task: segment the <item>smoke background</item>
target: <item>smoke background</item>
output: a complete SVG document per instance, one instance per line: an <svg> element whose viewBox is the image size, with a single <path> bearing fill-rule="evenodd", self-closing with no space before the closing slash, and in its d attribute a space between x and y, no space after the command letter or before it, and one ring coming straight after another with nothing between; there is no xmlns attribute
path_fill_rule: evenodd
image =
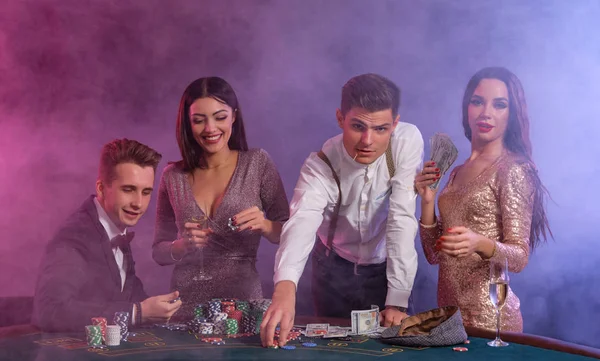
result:
<svg viewBox="0 0 600 361"><path fill-rule="evenodd" d="M94 190L99 152L103 144L120 136L136 139L162 152L165 162L180 159L174 135L177 106L183 89L195 78L214 75L224 77L234 86L244 109L249 145L266 149L277 164L290 199L303 160L328 138L339 133L334 116L343 83L354 75L374 71L390 78L402 87L401 121L417 124L426 140L437 131L450 134L460 150L458 165L468 156L471 147L463 135L460 118L461 97L469 77L483 66L502 65L516 73L524 84L529 108L534 155L543 181L554 198L547 206L555 239L535 252L524 272L512 276L512 288L520 298L526 332L600 347L600 299L597 245L599 156L600 35L600 2L594 0L558 1L449 1L257 0L253 1L9 0L0 4L0 296L32 295L37 269L45 244L64 219ZM167 292L171 268L157 266L150 257L156 198L136 228L134 248L138 272L150 294ZM413 294L418 311L436 307L437 268L426 263L418 240L419 270ZM265 297L272 293L272 270L275 247L264 241L258 256ZM308 266L299 288L298 313L311 313Z"/></svg>

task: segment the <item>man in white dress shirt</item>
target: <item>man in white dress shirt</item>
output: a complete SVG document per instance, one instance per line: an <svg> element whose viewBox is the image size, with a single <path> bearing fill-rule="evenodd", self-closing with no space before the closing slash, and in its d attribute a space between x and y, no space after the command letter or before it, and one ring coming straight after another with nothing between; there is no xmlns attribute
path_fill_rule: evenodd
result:
<svg viewBox="0 0 600 361"><path fill-rule="evenodd" d="M95 196L90 196L62 225L48 244L40 267L34 300L33 322L44 331L83 331L85 325L89 325L92 317L105 317L111 323L115 312L125 311L130 313L130 324L135 325L146 322L167 321L181 306L177 291L170 294L148 297L140 280L136 275L130 244L133 234L127 228L135 225L147 209L152 193L156 169L161 157L155 150L134 140L120 139L106 144L102 150Z"/></svg>
<svg viewBox="0 0 600 361"><path fill-rule="evenodd" d="M265 314L261 327L262 346L272 346L275 327L280 324L281 329L279 345L284 345L294 320L297 285L313 246L312 263L312 291L316 312L320 316L349 318L352 309L369 309L373 303L380 306L384 326L397 325L405 317L417 267L417 255L414 242L418 226L415 216L416 193L412 184L423 159L423 139L418 129L413 125L399 122L400 90L392 81L375 74L363 74L350 79L343 87L341 106L335 114L342 134L327 140L319 153L312 153L305 161L293 195L290 220L283 227L280 245L275 259L274 291L271 305Z"/></svg>

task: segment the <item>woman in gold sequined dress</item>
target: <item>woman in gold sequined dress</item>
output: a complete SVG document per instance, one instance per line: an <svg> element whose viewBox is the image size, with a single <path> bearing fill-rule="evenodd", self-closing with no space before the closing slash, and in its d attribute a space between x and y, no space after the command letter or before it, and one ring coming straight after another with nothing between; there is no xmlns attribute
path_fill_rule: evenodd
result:
<svg viewBox="0 0 600 361"><path fill-rule="evenodd" d="M489 299L489 261L507 258L510 272L520 272L526 267L530 253L550 232L544 208L546 192L538 176L532 157L527 110L522 85L516 76L504 68L494 67L481 69L470 80L465 91L462 104L464 133L471 142L471 154L465 163L452 170L448 183L438 197L439 218L435 213L435 192L427 187L440 177L439 170L433 162L425 162L423 172L415 178L415 186L421 198L420 236L425 255L430 264L439 264L438 297L439 306L455 305L460 307L465 325L493 329L496 325L495 310ZM523 326L519 298L509 289L507 299L502 311L501 330L522 332Z"/></svg>

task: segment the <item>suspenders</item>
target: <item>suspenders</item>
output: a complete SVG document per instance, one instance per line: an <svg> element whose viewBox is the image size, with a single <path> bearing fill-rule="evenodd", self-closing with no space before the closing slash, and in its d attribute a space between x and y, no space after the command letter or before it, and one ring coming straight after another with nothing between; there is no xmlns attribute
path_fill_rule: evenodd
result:
<svg viewBox="0 0 600 361"><path fill-rule="evenodd" d="M338 198L336 202L328 231L327 247L326 254L328 257L333 247L333 241L336 229L339 212L341 204L342 196L340 180L332 165L330 161L327 157L321 149L316 155L321 159L328 165L331 170L334 179L338 187ZM386 162L388 169L390 179L394 176L395 172L395 166L393 160L391 146L391 139L389 143L385 153L386 157ZM356 266L355 268L355 274L356 272Z"/></svg>

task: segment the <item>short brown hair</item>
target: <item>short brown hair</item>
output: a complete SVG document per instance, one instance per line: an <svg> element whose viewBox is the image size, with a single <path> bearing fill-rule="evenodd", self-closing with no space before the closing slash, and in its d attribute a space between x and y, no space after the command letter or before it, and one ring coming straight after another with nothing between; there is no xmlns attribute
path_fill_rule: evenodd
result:
<svg viewBox="0 0 600 361"><path fill-rule="evenodd" d="M400 104L400 90L397 85L390 80L380 75L370 73L356 76L352 78L343 86L342 90L341 111L344 116L348 111L354 107L364 108L370 112L383 111L381 110L391 109L393 117L397 116Z"/></svg>
<svg viewBox="0 0 600 361"><path fill-rule="evenodd" d="M116 139L104 145L101 152L99 170L99 178L109 186L115 178L115 169L118 164L125 163L132 163L142 167L146 167L150 166L156 171L158 164L162 158L162 155L152 148L137 141L124 138L125 139Z"/></svg>

